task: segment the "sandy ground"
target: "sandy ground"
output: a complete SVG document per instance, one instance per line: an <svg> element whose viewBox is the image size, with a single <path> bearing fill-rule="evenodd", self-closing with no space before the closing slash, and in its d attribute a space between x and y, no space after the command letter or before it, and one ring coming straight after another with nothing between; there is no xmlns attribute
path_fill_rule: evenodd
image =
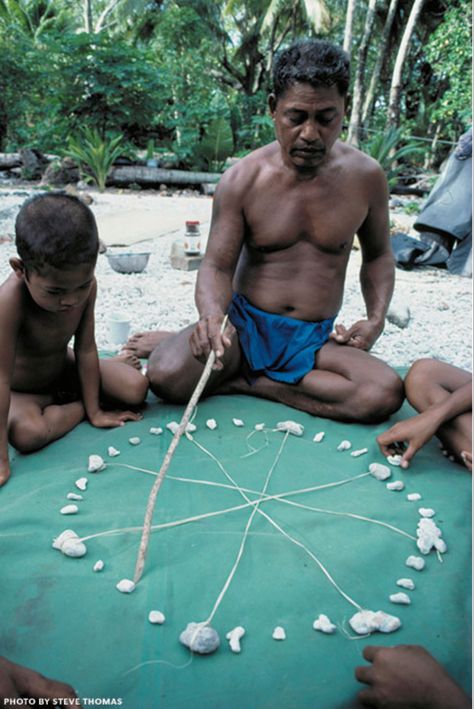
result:
<svg viewBox="0 0 474 709"><path fill-rule="evenodd" d="M143 210L149 223L152 210L157 214L156 236L123 249L110 247L108 251L151 251L146 271L140 274L119 274L112 270L105 255L99 257L97 271L99 289L96 310L96 335L99 349L118 349L110 340L108 320L110 314L119 311L126 313L131 322L131 333L151 329L178 329L195 321L197 314L193 298L196 273L174 270L170 264L170 253L173 242L182 239L185 219L200 218L203 223L203 233L207 233L206 214L210 213L212 197L191 196L163 196L155 192L136 193L128 191L99 193L90 190L94 200L91 206L100 223L113 223L107 217L120 227L118 215L123 214L123 226L129 231L135 227L140 235L140 221L129 218ZM402 329L389 322L371 352L394 366L404 366L421 357L434 357L471 370L472 350L472 280L449 274L444 270L427 267L408 272L397 269L393 307L397 310L410 309L409 327ZM345 297L339 320L348 326L365 315L358 279L361 252L352 250L347 275ZM1 187L0 192L0 240L12 235L16 213L31 189ZM4 280L10 272L9 257L15 254L14 244L7 240L0 244L0 280ZM407 230L413 219L393 212L390 216L398 229ZM165 225L165 231L160 231L160 223Z"/></svg>

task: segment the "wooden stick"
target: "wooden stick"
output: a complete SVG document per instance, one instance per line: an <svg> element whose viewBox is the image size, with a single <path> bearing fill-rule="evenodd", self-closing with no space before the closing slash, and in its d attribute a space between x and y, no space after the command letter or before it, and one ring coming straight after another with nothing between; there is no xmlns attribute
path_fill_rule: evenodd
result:
<svg viewBox="0 0 474 709"><path fill-rule="evenodd" d="M215 352L211 350L204 369L188 403L184 412L178 428L172 439L165 456L159 472L150 492L147 504L142 535L139 548L135 569L134 578L134 584L138 583L143 573L149 541L154 510L158 493L162 483L170 464L175 450L186 428L190 418L209 379L216 359ZM227 323L228 316L226 315L222 323L221 330L221 334L223 333Z"/></svg>

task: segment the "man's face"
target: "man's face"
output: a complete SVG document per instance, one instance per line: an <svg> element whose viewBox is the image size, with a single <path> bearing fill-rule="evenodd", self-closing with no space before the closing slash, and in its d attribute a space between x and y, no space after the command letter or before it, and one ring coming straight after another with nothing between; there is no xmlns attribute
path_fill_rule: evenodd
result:
<svg viewBox="0 0 474 709"><path fill-rule="evenodd" d="M94 277L95 264L81 264L71 268L63 269L58 269L52 266L45 266L39 274L31 270L25 276L25 283L32 298L39 307L49 312L69 312L83 305L89 296Z"/></svg>
<svg viewBox="0 0 474 709"><path fill-rule="evenodd" d="M270 96L270 111L275 123L275 132L282 151L285 163L302 171L313 171L323 163L340 134L345 111L346 100L339 92L336 86L316 88L306 83L297 83L287 88L278 100Z"/></svg>

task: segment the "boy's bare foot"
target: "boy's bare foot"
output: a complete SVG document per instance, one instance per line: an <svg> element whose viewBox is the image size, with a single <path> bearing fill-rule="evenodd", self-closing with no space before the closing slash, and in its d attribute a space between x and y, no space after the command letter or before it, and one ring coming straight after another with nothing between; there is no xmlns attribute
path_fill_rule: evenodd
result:
<svg viewBox="0 0 474 709"><path fill-rule="evenodd" d="M115 356L110 358L110 360L118 361L122 363L127 364L141 372L142 366L140 359L134 353L127 349L128 350L122 350L119 354Z"/></svg>
<svg viewBox="0 0 474 709"><path fill-rule="evenodd" d="M131 336L123 347L122 352L130 352L138 358L148 358L159 343L175 333L168 331L150 331L148 332L137 333Z"/></svg>

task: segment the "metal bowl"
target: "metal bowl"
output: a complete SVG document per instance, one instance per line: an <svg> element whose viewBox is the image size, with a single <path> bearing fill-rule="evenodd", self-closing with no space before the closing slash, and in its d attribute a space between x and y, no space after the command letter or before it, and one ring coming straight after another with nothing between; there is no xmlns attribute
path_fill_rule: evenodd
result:
<svg viewBox="0 0 474 709"><path fill-rule="evenodd" d="M112 269L119 273L140 273L146 268L151 252L145 252L137 253L125 252L112 254L107 252L106 255Z"/></svg>

